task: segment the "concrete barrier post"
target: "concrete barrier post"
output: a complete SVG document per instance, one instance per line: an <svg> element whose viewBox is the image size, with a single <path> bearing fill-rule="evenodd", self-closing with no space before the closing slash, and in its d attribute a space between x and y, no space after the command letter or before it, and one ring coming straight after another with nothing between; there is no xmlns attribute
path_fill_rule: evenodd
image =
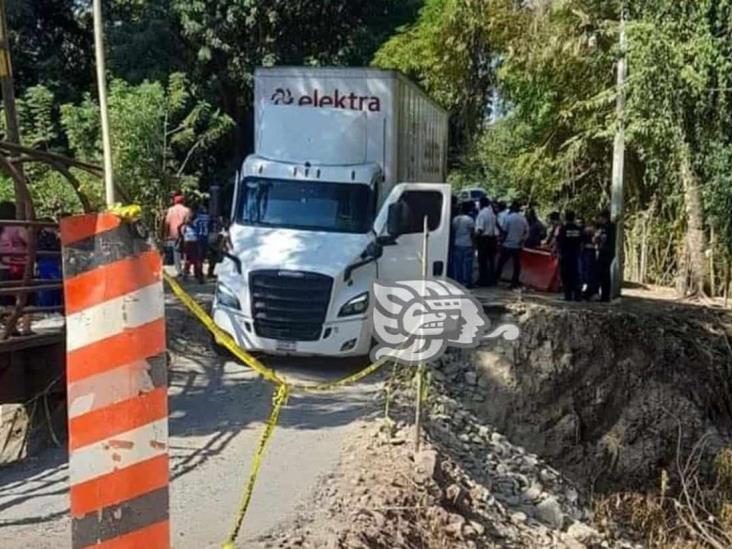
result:
<svg viewBox="0 0 732 549"><path fill-rule="evenodd" d="M168 487L168 437L167 374L162 266L159 254L137 232L135 226L125 223L112 214L91 214L66 218L61 222L67 331L67 363L70 491L73 547L123 547L168 548L170 543Z"/></svg>

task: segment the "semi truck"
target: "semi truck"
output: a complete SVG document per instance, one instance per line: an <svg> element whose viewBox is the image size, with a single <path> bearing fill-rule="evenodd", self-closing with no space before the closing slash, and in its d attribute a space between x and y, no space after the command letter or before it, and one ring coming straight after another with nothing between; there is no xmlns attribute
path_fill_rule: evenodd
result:
<svg viewBox="0 0 732 549"><path fill-rule="evenodd" d="M373 339L369 313L372 306L371 283L422 278L421 252L425 222L428 230L428 272L434 276L446 276L449 239L451 196L446 178L449 115L406 77L395 71L366 68L317 68L281 67L255 70L254 103L255 148L238 170L230 203L229 248L217 270L217 283L213 307L213 320L247 350L275 354L343 357L368 355ZM212 197L214 204L223 199Z"/></svg>

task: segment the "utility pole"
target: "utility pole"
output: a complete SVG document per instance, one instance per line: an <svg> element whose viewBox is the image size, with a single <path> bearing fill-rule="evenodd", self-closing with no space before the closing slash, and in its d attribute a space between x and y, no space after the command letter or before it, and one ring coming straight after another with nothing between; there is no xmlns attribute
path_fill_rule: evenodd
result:
<svg viewBox="0 0 732 549"><path fill-rule="evenodd" d="M113 176L113 169L111 143L108 112L106 82L105 57L101 0L93 0L93 7L94 32L95 46L96 69L103 146L103 160L106 203L108 208L112 207L115 203Z"/></svg>
<svg viewBox="0 0 732 549"><path fill-rule="evenodd" d="M624 259L624 171L625 149L625 135L624 131L626 94L625 86L627 75L627 43L625 23L626 13L626 3L623 1L620 17L619 43L620 53L617 65L617 93L616 106L617 128L614 145L612 173L611 208L611 219L615 226L616 232L616 245L615 256L611 268L611 294L613 298L619 298L622 292Z"/></svg>
<svg viewBox="0 0 732 549"><path fill-rule="evenodd" d="M420 451L421 444L422 422L422 413L424 386L425 370L426 366L424 362L420 362L417 368L417 377L415 419L415 453ZM429 235L428 218L426 215L423 221L422 269L422 297L426 296L426 282L428 275L428 249Z"/></svg>
<svg viewBox="0 0 732 549"><path fill-rule="evenodd" d="M8 142L20 145L20 139L13 79L5 0L0 0L0 89L2 96L6 127L6 137ZM20 188L20 182L14 179L14 185L17 215L18 219L26 219L27 215L24 189ZM25 180L22 164L18 164L17 170L21 178Z"/></svg>

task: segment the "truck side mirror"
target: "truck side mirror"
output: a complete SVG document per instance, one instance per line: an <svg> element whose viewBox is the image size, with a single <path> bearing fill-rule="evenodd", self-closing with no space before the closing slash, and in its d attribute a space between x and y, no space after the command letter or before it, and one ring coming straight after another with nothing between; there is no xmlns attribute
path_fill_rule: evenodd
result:
<svg viewBox="0 0 732 549"><path fill-rule="evenodd" d="M209 192L209 213L213 219L217 219L222 216L221 203L221 187L218 185L211 185Z"/></svg>
<svg viewBox="0 0 732 549"><path fill-rule="evenodd" d="M387 220L387 231L389 236L393 239L397 238L408 231L410 226L410 214L408 205L404 202L400 200L389 206Z"/></svg>

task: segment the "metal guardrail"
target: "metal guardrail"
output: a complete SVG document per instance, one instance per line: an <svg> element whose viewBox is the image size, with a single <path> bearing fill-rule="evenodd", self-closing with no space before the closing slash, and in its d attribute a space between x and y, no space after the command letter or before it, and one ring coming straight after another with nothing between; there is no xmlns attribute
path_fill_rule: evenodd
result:
<svg viewBox="0 0 732 549"><path fill-rule="evenodd" d="M56 284L63 285L63 280L61 279L31 279L27 285L42 284ZM8 281L0 281L0 288L10 288L14 287L23 286L24 282L21 280L12 280Z"/></svg>
<svg viewBox="0 0 732 549"><path fill-rule="evenodd" d="M26 226L36 228L58 228L58 224L54 222L41 221L35 220L10 220L2 219L0 222L0 227L9 226Z"/></svg>
<svg viewBox="0 0 732 549"><path fill-rule="evenodd" d="M60 257L62 252L52 251L36 251L36 257ZM7 252L0 254L0 257L25 257L29 255L27 252Z"/></svg>
<svg viewBox="0 0 732 549"><path fill-rule="evenodd" d="M57 283L53 284L38 284L27 286L19 286L6 288L0 287L0 296L11 295L34 293L38 291L51 290L58 290L62 288L62 283Z"/></svg>
<svg viewBox="0 0 732 549"><path fill-rule="evenodd" d="M0 305L0 314L6 315L3 328L6 339L15 328L15 324L19 317L34 314L64 312L64 304L46 306L29 303L28 295L44 291L61 291L63 287L63 280L58 279L24 278L20 279L0 281L0 297L7 299L10 296L14 297L13 302ZM23 267L27 272L29 256L33 255L35 264L30 275L34 276L36 266L39 259L50 258L61 258L61 251L45 251L36 250L33 241L28 252L10 252L0 253L0 261L4 261L9 258L24 258ZM39 230L47 228L58 229L58 224L53 222L30 220L0 220L0 228L14 226L28 227L29 238L35 239Z"/></svg>

